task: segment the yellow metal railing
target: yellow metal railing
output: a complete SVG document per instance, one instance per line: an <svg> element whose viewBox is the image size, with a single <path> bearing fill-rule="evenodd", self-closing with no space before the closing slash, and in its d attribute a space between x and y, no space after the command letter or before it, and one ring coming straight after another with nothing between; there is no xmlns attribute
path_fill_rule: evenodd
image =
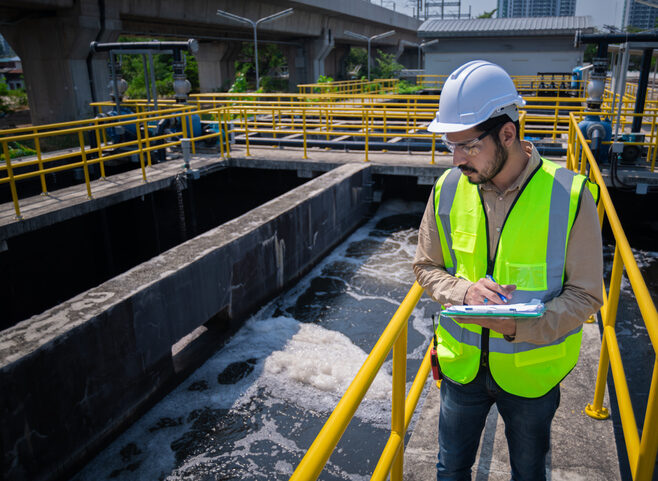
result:
<svg viewBox="0 0 658 481"><path fill-rule="evenodd" d="M593 402L587 406L586 411L590 416L601 419L608 417L608 410L602 406L608 371L612 370L613 378L631 472L634 481L649 481L653 474L658 448L658 379L658 356L654 362L652 380L642 429L640 437L631 400L615 329L616 317L621 291L622 271L626 271L629 280L654 351L658 353L658 312L635 259L598 166L586 140L577 125L577 117L572 114L570 127L567 166L571 169L584 174L589 173L589 177L598 184L601 190L601 196L598 208L600 224L607 218L615 240L615 250L611 276L607 290L604 282L603 289L604 304L601 310L601 318L603 326L603 338Z"/></svg>
<svg viewBox="0 0 658 481"><path fill-rule="evenodd" d="M300 139L304 158L308 158L308 146L349 139L357 141L355 148L364 151L364 160L368 162L373 145L383 152L397 149L413 140L425 140L425 146L430 145L430 163L434 163L438 147L436 136L424 130L435 114L440 96L357 93L213 93L192 95L188 104L160 101L162 108L155 112L153 103L140 100L124 101L121 106L135 110L134 114L100 116L94 119L0 131L4 163L0 161L0 183L9 183L16 214L20 218L16 183L39 175L43 195L48 193L46 175L63 170L82 168L89 197L91 193L88 167L98 163L103 179L105 161L133 154L145 159L141 168L145 179L153 150L178 144L183 136L189 135L181 127L179 132L154 137L148 126L167 118L199 114L203 122L215 122L222 125L221 131L229 133L245 144L247 157L251 154L251 143L280 145L282 140ZM580 119L584 114L585 98L526 95L526 110L522 117L522 130L526 137L538 136L563 143L568 138L570 113L577 112ZM657 102L647 101L643 115L644 141L632 143L647 151L647 160L653 172L658 154ZM610 91L606 89L600 116L615 119L617 112L621 113L619 121L622 133L633 120L634 100L627 95L615 100ZM108 131L113 128L129 128L143 137L121 143L114 143L108 139ZM36 155L12 159L8 152L14 142L28 143ZM68 149L48 153L50 140L68 137ZM516 77L518 87L530 87L537 82L537 77ZM96 109L116 108L112 102L94 103ZM228 150L228 141L220 142L221 151ZM439 83L445 76L434 76ZM419 76L426 81L433 76ZM85 142L85 137L96 140ZM167 142L157 147L156 142ZM122 148L118 153L109 151Z"/></svg>
<svg viewBox="0 0 658 481"><path fill-rule="evenodd" d="M298 90L300 94L333 93L343 95L359 94L396 92L398 87L399 79L377 79L373 80L358 80L336 81L320 83L302 84L298 84Z"/></svg>
<svg viewBox="0 0 658 481"><path fill-rule="evenodd" d="M359 371L291 477L291 481L304 481L317 479L344 432L386 358L392 349L393 355L391 432L371 479L385 481L390 474L391 481L398 481L402 479L404 447L404 437L413 413L415 409L430 369L429 350L425 355L407 396L406 393L406 373L407 325L409 317L424 291L418 283L414 283Z"/></svg>
<svg viewBox="0 0 658 481"><path fill-rule="evenodd" d="M48 195L46 175L72 169L82 168L88 198L92 198L92 193L89 167L98 164L101 178L105 179L105 163L112 160L138 155L143 181L147 182L147 168L152 165L151 152L180 144L182 138L189 138L194 141L204 140L210 138L218 138L221 156L228 155L229 149L228 139L221 133L227 131L226 126L230 115L222 108L197 111L193 106L185 106L176 109L153 112L146 112L20 129L0 131L0 143L2 147L2 162L0 162L0 185L8 182L17 219L22 219L16 183L36 177L40 178L42 194ZM72 148L58 151L54 155L46 156L39 147L45 140L58 136L73 137L75 143ZM194 114L212 116L217 123L219 131L194 137L191 118ZM8 148L11 142L20 142L33 143L36 148L36 156L12 159ZM180 121L180 130L157 135L149 135L149 125L164 119L176 119ZM135 130L135 139L117 143L109 142L107 133L108 129L130 128ZM93 139L94 146L88 142L87 138ZM119 149L117 153L107 153Z"/></svg>
<svg viewBox="0 0 658 481"><path fill-rule="evenodd" d="M601 188L601 197L598 210L601 226L606 215L612 228L616 243L610 286L607 292L603 284L604 303L601 313L604 329L600 361L593 402L585 410L591 417L604 418L609 415L602 404L609 364L612 368L628 454L634 481L649 481L652 476L658 449L658 379L658 358L655 362L641 439L638 432L614 327L621 289L622 269L626 269L654 350L658 345L658 314L635 260L618 218L599 168L578 125L578 116L572 113L570 117L567 167L590 176ZM422 294L422 288L415 282L372 351L293 474L292 481L317 479L393 345L393 380L391 433L371 479L397 481L402 479L404 436L430 368L428 351L414 380L408 396L405 401L406 352L406 324L410 314Z"/></svg>

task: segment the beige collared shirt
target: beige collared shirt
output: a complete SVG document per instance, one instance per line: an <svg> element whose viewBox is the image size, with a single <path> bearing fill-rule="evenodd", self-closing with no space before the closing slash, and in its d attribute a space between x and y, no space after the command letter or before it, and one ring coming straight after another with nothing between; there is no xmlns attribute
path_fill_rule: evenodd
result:
<svg viewBox="0 0 658 481"><path fill-rule="evenodd" d="M540 318L517 320L515 342L530 342L536 344L547 344L563 336L581 324L602 306L602 278L603 266L601 232L593 196L585 189L579 210L570 233L567 248L565 271L565 280L562 293L546 303L546 312ZM413 269L419 283L434 300L442 304L462 305L471 282L451 275L446 271L434 211L434 191L432 191L419 229L417 250L413 264ZM540 155L530 142L522 141L523 147L530 156L525 168L516 180L503 192L499 192L493 183L488 182L479 186L487 216L489 234L489 252L494 254L505 218L522 186L540 162Z"/></svg>

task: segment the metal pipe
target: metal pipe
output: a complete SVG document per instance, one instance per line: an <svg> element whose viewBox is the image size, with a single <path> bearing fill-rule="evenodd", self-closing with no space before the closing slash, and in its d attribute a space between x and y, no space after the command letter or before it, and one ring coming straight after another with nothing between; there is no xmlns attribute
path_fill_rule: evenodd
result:
<svg viewBox="0 0 658 481"><path fill-rule="evenodd" d="M154 108L157 112L158 108L158 99L157 86L152 52L148 54L149 60L149 64L151 80L151 84L153 91Z"/></svg>
<svg viewBox="0 0 658 481"><path fill-rule="evenodd" d="M94 41L90 43L90 48L92 52L101 52L115 50L132 50L136 49L147 50L179 50L184 49L196 54L198 50L198 42L194 39L190 39L184 42L180 41L170 41L128 42L102 43Z"/></svg>
<svg viewBox="0 0 658 481"><path fill-rule="evenodd" d="M643 114L646 97L649 75L651 67L651 61L653 53L653 48L648 48L643 50L643 54L641 68L641 72L638 87L634 112L637 114ZM633 117L633 120L631 132L640 132L643 118L639 115Z"/></svg>
<svg viewBox="0 0 658 481"><path fill-rule="evenodd" d="M304 143L309 147L360 150L365 150L366 142L362 140L360 141L331 141L311 139L298 139L282 139L249 137L249 145L264 145L282 147L303 147ZM429 138L427 142L410 142L412 141L391 143L382 141L368 141L368 150L408 151L427 152L432 151L432 142ZM547 155L564 156L567 152L566 148L539 145L534 145L541 155ZM449 151L443 144L437 143L435 149L438 152L448 153ZM244 144L246 139L237 137L235 141L236 144Z"/></svg>
<svg viewBox="0 0 658 481"><path fill-rule="evenodd" d="M622 60L620 73L619 92L619 103L617 109L615 132L613 139L617 141L621 125L621 112L624 101L625 87L627 75L629 59L630 55L628 44L625 44L625 48Z"/></svg>
<svg viewBox="0 0 658 481"><path fill-rule="evenodd" d="M632 42L658 42L658 33L611 33L607 34L580 34L577 39L582 43L597 43L600 45L604 43L606 44Z"/></svg>

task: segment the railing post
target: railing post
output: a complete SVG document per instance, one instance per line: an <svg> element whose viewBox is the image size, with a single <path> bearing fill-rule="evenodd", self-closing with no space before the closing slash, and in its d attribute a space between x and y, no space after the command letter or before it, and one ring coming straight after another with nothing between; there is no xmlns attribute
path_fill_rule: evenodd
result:
<svg viewBox="0 0 658 481"><path fill-rule="evenodd" d="M230 158L230 132L232 129L232 124L230 121L230 109L226 108L223 115L225 119L226 129L225 136L225 150L226 158Z"/></svg>
<svg viewBox="0 0 658 481"><path fill-rule="evenodd" d="M303 157L304 159L308 159L307 154L307 135L306 114L306 107L302 105L303 135Z"/></svg>
<svg viewBox="0 0 658 481"><path fill-rule="evenodd" d="M435 157L436 133L433 132L432 135L432 145L431 160L430 164L435 164Z"/></svg>
<svg viewBox="0 0 658 481"><path fill-rule="evenodd" d="M146 183L147 181L145 168L144 157L142 142L141 127L139 119L136 119L135 123L135 127L137 139L137 144L140 166L142 173L143 182Z"/></svg>
<svg viewBox="0 0 658 481"><path fill-rule="evenodd" d="M250 155L249 138L248 125L247 120L246 109L242 109L243 119L243 123L245 136L246 150L246 156L249 157Z"/></svg>
<svg viewBox="0 0 658 481"><path fill-rule="evenodd" d="M365 123L365 157L364 161L367 162L369 161L368 155L369 151L369 111L368 109L364 109Z"/></svg>
<svg viewBox="0 0 658 481"><path fill-rule="evenodd" d="M224 160L224 150L223 139L222 130L223 128L219 110L215 111L218 128L218 139L220 154L220 158Z"/></svg>
<svg viewBox="0 0 658 481"><path fill-rule="evenodd" d="M598 419L607 419L609 416L609 410L602 405L607 379L610 361L606 336L604 335L602 339L601 351L595 387L594 398L591 404L587 405L585 411L589 416ZM616 245L611 276L606 302L601 311L601 314L604 328L607 326L614 327L616 320L616 314L618 306L623 266L620 250L618 245Z"/></svg>
<svg viewBox="0 0 658 481"><path fill-rule="evenodd" d="M404 445L405 417L406 377L407 330L409 330L406 323L393 347L392 393L392 414L391 427L392 433L399 435L401 439L401 443L391 469L390 481L402 481L403 477Z"/></svg>
<svg viewBox="0 0 658 481"><path fill-rule="evenodd" d="M151 152L150 147L150 136L149 132L148 113L146 113L143 118L144 126L144 143L146 147L147 166L150 167L152 166Z"/></svg>
<svg viewBox="0 0 658 481"><path fill-rule="evenodd" d="M100 123L98 119L94 119L95 129L95 135L97 144L99 164L100 166L101 180L106 178L104 166L104 162L102 157L103 151L100 132L101 130Z"/></svg>
<svg viewBox="0 0 658 481"><path fill-rule="evenodd" d="M80 145L80 149L83 165L83 171L89 200L93 198L91 191L89 174L84 139L83 135L82 130L78 130L78 137Z"/></svg>
<svg viewBox="0 0 658 481"><path fill-rule="evenodd" d="M9 180L10 185L10 189L15 210L17 219L22 220L18 200L17 193L13 171L11 163L11 159L7 140L2 142L4 156L7 168L7 172Z"/></svg>
<svg viewBox="0 0 658 481"><path fill-rule="evenodd" d="M41 172L40 176L40 180L42 189L42 195L48 195L46 183L45 176L42 171L43 171L43 162L41 149L40 144L40 140L38 136L38 132L35 127L34 131L34 136L35 148L37 156L39 171Z"/></svg>
<svg viewBox="0 0 658 481"><path fill-rule="evenodd" d="M638 460L636 467L636 471L633 475L633 480L649 480L652 478L655 465L656 456L658 452L658 436L655 435L658 430L658 358L654 362L653 373L648 400L647 401L647 408L643 425Z"/></svg>

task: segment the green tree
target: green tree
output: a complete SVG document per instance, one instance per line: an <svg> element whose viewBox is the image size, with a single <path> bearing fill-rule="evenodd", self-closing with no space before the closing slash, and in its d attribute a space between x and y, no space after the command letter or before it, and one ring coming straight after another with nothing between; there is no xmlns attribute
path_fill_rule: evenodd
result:
<svg viewBox="0 0 658 481"><path fill-rule="evenodd" d="M358 47L351 47L349 52L345 59L346 68L347 72L356 72L357 77L363 75L363 73L367 71L367 54L366 49Z"/></svg>
<svg viewBox="0 0 658 481"><path fill-rule="evenodd" d="M401 70L406 68L395 60L394 54L385 53L380 50L377 50L377 57L375 63L375 68L371 70L371 79L378 78L384 79L397 78Z"/></svg>
<svg viewBox="0 0 658 481"><path fill-rule="evenodd" d="M480 15L475 18L493 18L494 13L497 11L497 8L494 9L490 11L489 12L485 11Z"/></svg>
<svg viewBox="0 0 658 481"><path fill-rule="evenodd" d="M266 92L287 90L287 80L277 76L280 68L286 65L287 61L283 53L278 45L259 43L258 48L259 70L261 89ZM236 78L238 73L243 73L249 87L253 90L256 84L254 56L254 47L253 43L243 42L238 58L235 62Z"/></svg>

